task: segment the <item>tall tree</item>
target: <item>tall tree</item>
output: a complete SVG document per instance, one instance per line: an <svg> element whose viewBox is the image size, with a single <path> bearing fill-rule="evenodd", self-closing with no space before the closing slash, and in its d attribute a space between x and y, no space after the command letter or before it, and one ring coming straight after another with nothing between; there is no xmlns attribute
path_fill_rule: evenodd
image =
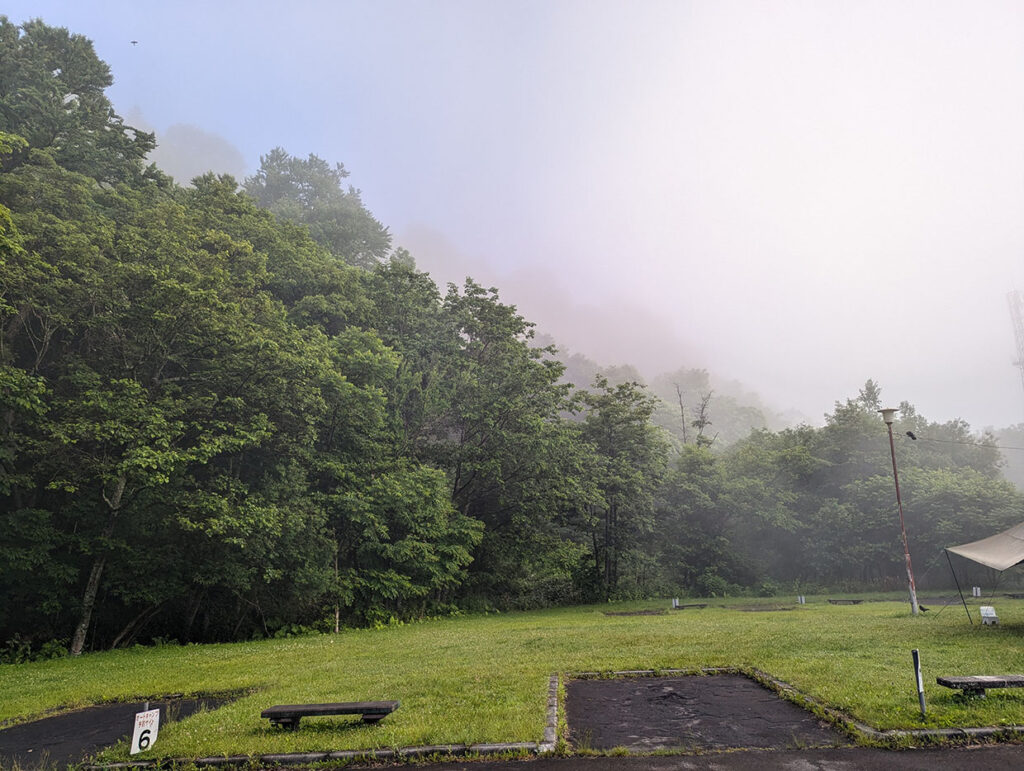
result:
<svg viewBox="0 0 1024 771"><path fill-rule="evenodd" d="M742 480L730 478L724 463L703 444L691 444L684 447L666 474L658 495L656 520L650 544L652 551L656 553L665 575L665 582L673 592L692 591L705 595L723 594L730 586L746 586L753 583L756 573L737 545L736 530L746 494Z"/></svg>
<svg viewBox="0 0 1024 771"><path fill-rule="evenodd" d="M581 436L596 452L596 483L601 499L587 507L592 530L593 555L596 575L600 577L602 596L607 600L617 596L620 586L620 565L635 552L641 537L652 530L654 524L655 492L665 470L667 446L660 431L651 422L656 400L634 381L612 387L602 376L595 380L593 390L581 396L587 409Z"/></svg>
<svg viewBox="0 0 1024 771"><path fill-rule="evenodd" d="M0 15L0 130L19 135L27 141L27 147L8 156L0 165L6 172L26 161L28 149L46 151L61 167L110 183L140 179L147 172L143 164L144 157L155 147L155 135L126 126L103 91L113 83L109 67L97 57L91 41L64 28L50 27L38 19L16 25ZM148 171L154 179L161 175Z"/></svg>
<svg viewBox="0 0 1024 771"><path fill-rule="evenodd" d="M390 250L390 234L363 205L359 191L352 186L344 187L344 180L350 175L341 163L332 166L312 153L305 159L291 156L281 148L276 148L261 158L260 168L255 175L245 180L244 188L259 204L285 219L307 226L312 237L336 256L353 265L369 268L380 262Z"/></svg>

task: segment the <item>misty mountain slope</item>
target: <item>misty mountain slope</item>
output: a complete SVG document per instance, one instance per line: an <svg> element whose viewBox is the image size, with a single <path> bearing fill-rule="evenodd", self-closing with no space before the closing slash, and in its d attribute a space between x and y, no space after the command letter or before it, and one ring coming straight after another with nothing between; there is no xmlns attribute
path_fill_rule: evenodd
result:
<svg viewBox="0 0 1024 771"><path fill-rule="evenodd" d="M748 436L752 431L763 429L778 430L799 421L789 421L764 405L759 396L735 382L723 382L704 369L682 368L657 375L648 383L636 367L628 364L604 366L585 355L559 349L558 359L565 365L564 381L579 389L589 389L597 376L603 376L613 385L629 382L636 382L646 386L657 401L652 421L668 433L676 445L703 443L719 448L728 446ZM552 337L540 336L548 344L555 344Z"/></svg>

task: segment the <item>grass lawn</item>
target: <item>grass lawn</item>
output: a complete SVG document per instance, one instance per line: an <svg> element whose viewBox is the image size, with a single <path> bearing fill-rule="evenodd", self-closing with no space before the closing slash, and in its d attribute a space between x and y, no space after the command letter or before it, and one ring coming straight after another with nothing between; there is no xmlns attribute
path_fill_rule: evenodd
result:
<svg viewBox="0 0 1024 771"><path fill-rule="evenodd" d="M975 626L970 626L960 605L933 610L914 619L905 600L835 607L811 596L803 607L779 599L711 601L707 608L643 616L606 616L605 612L668 607L665 601L453 618L375 630L236 644L135 648L38 663L0 666L0 724L25 720L55 709L67 709L105 701L153 698L163 695L244 691L242 697L220 709L161 727L157 745L137 758L339 750L454 743L539 741L543 733L548 680L551 673L716 666L758 668L878 729L959 726L1024 725L1024 690L991 691L984 700L963 701L934 681L940 675L1021 673L1024 669L1024 601L997 599L1000 626L980 627L974 602ZM272 729L258 713L273 704L399 699L402 708L374 727L339 718L306 719L295 733ZM923 721L919 714L910 650L920 648L929 716ZM784 605L795 609L778 612L747 612L744 607ZM107 751L106 760L127 759L126 746Z"/></svg>

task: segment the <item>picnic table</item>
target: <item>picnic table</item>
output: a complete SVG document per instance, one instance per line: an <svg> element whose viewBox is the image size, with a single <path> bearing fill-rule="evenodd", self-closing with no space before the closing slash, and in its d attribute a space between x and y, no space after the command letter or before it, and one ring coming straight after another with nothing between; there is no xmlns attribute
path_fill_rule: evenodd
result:
<svg viewBox="0 0 1024 771"><path fill-rule="evenodd" d="M367 702L356 702L292 705L277 705L262 711L261 717L268 718L273 726L278 726L292 730L296 730L302 717L313 717L343 715L360 715L364 723L377 723L400 706L400 701L369 701Z"/></svg>
<svg viewBox="0 0 1024 771"><path fill-rule="evenodd" d="M967 676L937 677L937 683L946 687L960 690L966 696L984 697L986 689L999 688L1015 688L1024 687L1024 674L1011 674L1010 675L988 676Z"/></svg>

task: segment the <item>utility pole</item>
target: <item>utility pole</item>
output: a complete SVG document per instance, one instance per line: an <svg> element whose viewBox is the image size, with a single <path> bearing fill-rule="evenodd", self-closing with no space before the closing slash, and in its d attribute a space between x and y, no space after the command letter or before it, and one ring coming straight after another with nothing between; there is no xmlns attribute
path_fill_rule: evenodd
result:
<svg viewBox="0 0 1024 771"><path fill-rule="evenodd" d="M887 426L889 439L899 516L905 555L905 559L909 585L912 614L918 616L919 610L906 530L905 528L895 455L892 426L896 409L892 408L888 408L879 410Z"/></svg>

